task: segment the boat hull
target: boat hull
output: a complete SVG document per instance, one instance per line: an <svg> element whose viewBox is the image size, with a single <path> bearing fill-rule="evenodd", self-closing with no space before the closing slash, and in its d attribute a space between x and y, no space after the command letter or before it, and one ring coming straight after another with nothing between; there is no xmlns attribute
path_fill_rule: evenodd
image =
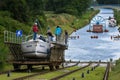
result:
<svg viewBox="0 0 120 80"><path fill-rule="evenodd" d="M40 41L31 41L29 42L24 42L21 44L21 48L23 53L23 56L29 58L47 58L47 57L49 53L49 48L50 50L49 45L49 43Z"/></svg>

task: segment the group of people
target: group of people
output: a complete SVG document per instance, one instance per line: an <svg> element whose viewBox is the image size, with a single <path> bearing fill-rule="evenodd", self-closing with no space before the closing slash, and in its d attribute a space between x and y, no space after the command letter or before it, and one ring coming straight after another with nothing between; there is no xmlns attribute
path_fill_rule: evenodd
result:
<svg viewBox="0 0 120 80"><path fill-rule="evenodd" d="M61 40L61 36L63 32L62 33L62 28L59 26L57 26L55 30L56 41L60 42L59 41ZM33 40L36 40L37 34L39 30L36 22L33 26L32 31L33 29ZM48 42L49 42L53 41L53 37L54 37L49 27L48 27L47 31L46 35L47 33ZM68 34L67 30L64 30L64 34L65 44L67 44L68 38Z"/></svg>

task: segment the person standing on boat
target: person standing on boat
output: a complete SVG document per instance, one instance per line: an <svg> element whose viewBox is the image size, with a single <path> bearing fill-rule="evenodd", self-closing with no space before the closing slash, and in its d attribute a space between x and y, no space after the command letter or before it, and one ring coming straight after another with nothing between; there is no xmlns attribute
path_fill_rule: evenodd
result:
<svg viewBox="0 0 120 80"><path fill-rule="evenodd" d="M48 28L47 32L48 42L54 41L53 40L53 36L51 31L49 27Z"/></svg>
<svg viewBox="0 0 120 80"><path fill-rule="evenodd" d="M60 41L61 36L62 32L62 30L60 26L57 26L55 30L56 40L56 41Z"/></svg>
<svg viewBox="0 0 120 80"><path fill-rule="evenodd" d="M33 28L33 40L36 40L37 35L38 31L38 27L36 22L35 25L34 23L32 30Z"/></svg>

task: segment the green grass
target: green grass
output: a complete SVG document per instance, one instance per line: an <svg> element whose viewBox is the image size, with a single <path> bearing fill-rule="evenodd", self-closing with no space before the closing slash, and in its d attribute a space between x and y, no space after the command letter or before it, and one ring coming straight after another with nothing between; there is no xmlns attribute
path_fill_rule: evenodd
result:
<svg viewBox="0 0 120 80"><path fill-rule="evenodd" d="M91 71L91 67L87 68L86 68L82 70L76 72L69 75L64 78L59 79L62 80L72 80L74 78L77 80L102 80L103 76L104 76L105 68L106 67L98 67L94 69L96 70ZM74 66L76 67L67 68L64 70L60 70L53 72L48 73L43 75L39 75L25 80L42 80L40 79L51 80L49 79L53 78L57 76L73 70L79 68L78 66ZM10 73L10 77L7 76L7 74L1 75L0 76L0 80L11 80L16 78L25 76L30 75L31 75L37 72L41 72L42 71L38 69L31 72L32 73L24 72L12 72ZM81 74L84 73L85 77L83 78L81 78ZM87 75L87 70L90 70L90 73L88 74ZM49 71L47 70L49 69L45 70L45 71Z"/></svg>
<svg viewBox="0 0 120 80"><path fill-rule="evenodd" d="M59 14L47 13L46 15L48 22L49 27L50 27L52 32L54 33L55 29L55 28L57 25L62 26L60 27L64 30L62 31L67 30L68 30L68 32L69 34L73 32L75 28L76 29L79 29L83 27L89 23L89 19L90 21L94 15L95 17L95 13L96 14L100 11L93 11L89 10L85 12L84 15L83 15L80 17L76 17L72 15L66 14L65 13Z"/></svg>
<svg viewBox="0 0 120 80"><path fill-rule="evenodd" d="M109 76L109 80L119 80L120 78L120 60L117 60L116 62L116 66L112 67L112 71L111 71Z"/></svg>
<svg viewBox="0 0 120 80"><path fill-rule="evenodd" d="M76 73L71 74L68 76L64 78L60 79L61 80L72 80L74 78L77 80L102 80L104 75L105 67L98 67L93 71L92 72L90 67L88 68L86 68L80 71L74 72ZM81 74L84 73L84 78L81 77ZM87 75L87 70L90 70L90 73L88 74Z"/></svg>
<svg viewBox="0 0 120 80"><path fill-rule="evenodd" d="M116 21L117 19L117 24L120 25L120 14L119 16L120 12L119 10L114 10L115 14L114 14Z"/></svg>
<svg viewBox="0 0 120 80"><path fill-rule="evenodd" d="M75 23L74 27L77 29L79 29L88 24L89 24L89 22L93 17L94 16L100 11L93 11L89 10L91 11L88 10L88 11L83 14L85 15L83 15L79 18L74 21L74 25Z"/></svg>
<svg viewBox="0 0 120 80"><path fill-rule="evenodd" d="M11 71L10 76L9 78L7 75L8 74L0 75L0 80L12 80L16 78L25 76L33 74L33 73L22 72L18 73L12 72Z"/></svg>
<svg viewBox="0 0 120 80"><path fill-rule="evenodd" d="M30 75L41 72L48 72L49 70L47 66L45 70L42 70L41 67L39 69L38 66L35 66L34 65L34 69L36 67L36 69L35 69L31 72L29 74L27 70L23 72L10 72L10 77L7 76L7 74L0 75L0 80L13 80L13 79L21 77ZM25 67L26 66L22 66L23 70ZM8 69L8 68L7 67L7 69Z"/></svg>
<svg viewBox="0 0 120 80"><path fill-rule="evenodd" d="M37 80L42 79L50 80L50 79L55 77L56 76L60 75L72 70L79 68L78 66L74 66L76 67L67 68L64 70L60 70L53 72L48 73L43 75L36 76L29 79L30 80L36 80L39 79ZM28 80L27 78L26 80Z"/></svg>
<svg viewBox="0 0 120 80"><path fill-rule="evenodd" d="M95 70L91 71L91 67L87 68L86 68L76 72L69 75L64 78L59 79L62 80L72 80L74 78L77 80L102 80L104 75L105 69L105 67L97 67ZM40 79L46 80L50 80L50 79L60 75L62 74L66 74L65 73L78 68L79 67L71 67L73 68L64 69L66 70L61 70L53 72L48 73L43 75L36 76L31 78L28 79L30 80L42 80ZM85 77L83 78L81 78L81 74L84 73L85 75ZM87 75L87 70L90 70L90 73L88 74ZM26 80L28 80L27 78Z"/></svg>
<svg viewBox="0 0 120 80"><path fill-rule="evenodd" d="M13 70L13 66L10 64L6 64L6 62L4 68L1 68L0 71L4 71Z"/></svg>

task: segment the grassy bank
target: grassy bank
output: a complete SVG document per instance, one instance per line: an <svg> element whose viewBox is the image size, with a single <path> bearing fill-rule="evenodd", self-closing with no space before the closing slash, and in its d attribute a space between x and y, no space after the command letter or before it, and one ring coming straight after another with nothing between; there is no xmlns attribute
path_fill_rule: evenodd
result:
<svg viewBox="0 0 120 80"><path fill-rule="evenodd" d="M114 14L116 21L117 19L117 23L120 27L120 14L119 16L120 12L120 11L116 10L114 10Z"/></svg>
<svg viewBox="0 0 120 80"><path fill-rule="evenodd" d="M69 75L64 78L63 78L59 80L72 80L74 78L77 80L102 80L103 78L104 73L105 69L105 67L99 67L97 68L93 71L90 70L92 68L90 67L88 68L84 68L86 69L81 70ZM80 75L82 75L83 72L84 74L84 78ZM87 74L87 70L89 70L89 73L90 74Z"/></svg>
<svg viewBox="0 0 120 80"><path fill-rule="evenodd" d="M120 59L116 61L116 64L113 68L112 66L112 71L111 71L109 76L109 80L119 80L120 78Z"/></svg>
<svg viewBox="0 0 120 80"><path fill-rule="evenodd" d="M92 17L96 15L99 11L88 10L88 11L84 13L85 14L80 16L82 17L75 17L75 16L63 13L61 14L54 14L51 12L47 13L46 15L48 23L48 25L51 29L53 33L55 31L55 27L58 25L62 27L63 30L66 30L64 29L68 30L69 33L73 32L74 29L79 29L83 27L89 23L89 22L92 18Z"/></svg>
<svg viewBox="0 0 120 80"><path fill-rule="evenodd" d="M63 74L69 71L71 71L75 69L78 69L80 67L76 66L74 67L66 68L66 69L53 72L48 73L46 74L33 77L30 79L28 80L34 80L41 79L50 80L50 79L55 77L56 76ZM67 80L69 80L68 78ZM27 80L27 79L26 78L26 80Z"/></svg>

